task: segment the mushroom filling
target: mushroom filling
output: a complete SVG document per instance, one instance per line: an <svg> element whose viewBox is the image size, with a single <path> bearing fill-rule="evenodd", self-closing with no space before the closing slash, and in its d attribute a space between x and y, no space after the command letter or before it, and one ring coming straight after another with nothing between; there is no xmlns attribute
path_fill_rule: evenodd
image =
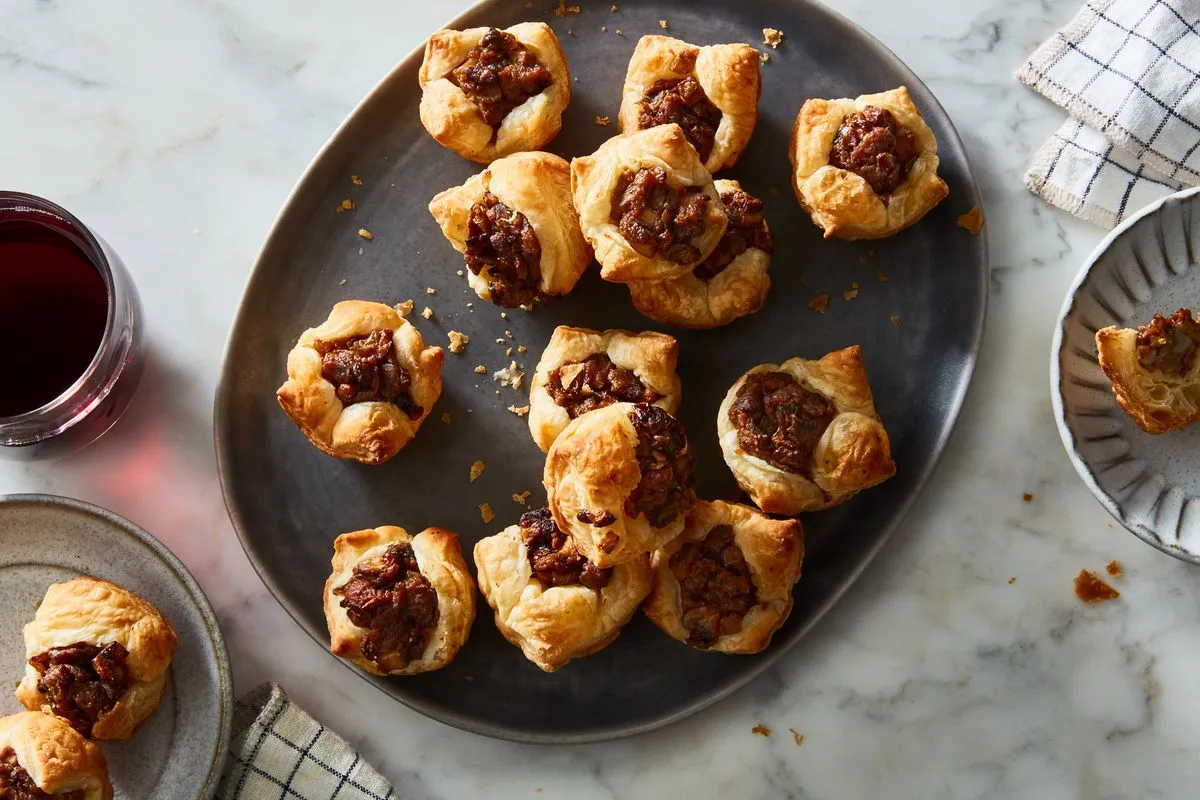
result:
<svg viewBox="0 0 1200 800"><path fill-rule="evenodd" d="M693 460L687 449L687 441L683 426L672 416L657 406L639 403L628 415L638 436L636 454L640 475L639 484L625 501L625 512L633 518L643 513L653 527L661 528L671 523L692 506L695 500L693 489Z"/></svg>
<svg viewBox="0 0 1200 800"><path fill-rule="evenodd" d="M368 335L351 337L339 340L314 340L313 347L322 358L322 377L334 385L337 397L345 406L361 402L380 401L393 403L412 420L420 418L424 409L415 403L411 395L412 383L410 372L398 362L394 347L394 335L392 330L377 330Z"/></svg>
<svg viewBox="0 0 1200 800"><path fill-rule="evenodd" d="M512 110L549 87L553 80L550 72L540 64L535 55L510 33L492 28L484 36L479 43L469 51L465 60L449 74L448 79L462 90L478 108L485 122L494 128L498 127Z"/></svg>
<svg viewBox="0 0 1200 800"><path fill-rule="evenodd" d="M522 514L519 523L519 529L533 576L546 587L580 585L597 591L608 585L612 576L612 569L598 569L578 550L567 536L559 530L548 507Z"/></svg>
<svg viewBox="0 0 1200 800"><path fill-rule="evenodd" d="M525 216L503 203L489 192L485 192L482 200L472 205L469 212L465 256L467 265L473 274L484 276L490 299L499 306L510 308L529 305L539 298L541 248L535 231Z"/></svg>
<svg viewBox="0 0 1200 800"><path fill-rule="evenodd" d="M727 268L732 261L749 249L756 248L770 254L775 250L773 240L766 226L763 214L763 202L740 189L721 193L728 221L726 230L716 247L707 259L695 268L693 274L702 281L709 281Z"/></svg>
<svg viewBox="0 0 1200 800"><path fill-rule="evenodd" d="M729 412L729 420L737 431L738 443L743 450L784 471L805 475L810 475L814 451L823 434L837 414L837 408L824 397L803 387L792 375L782 372L757 372L748 376L739 389Z"/></svg>
<svg viewBox="0 0 1200 800"><path fill-rule="evenodd" d="M681 79L666 79L655 82L647 91L640 104L638 124L640 130L670 123L678 124L703 161L707 160L713 148L716 131L722 118L722 112L711 102L695 77L691 76Z"/></svg>
<svg viewBox="0 0 1200 800"><path fill-rule="evenodd" d="M551 371L546 384L547 391L556 404L565 409L571 419L593 410L618 402L654 403L663 396L647 387L633 370L614 364L607 354L599 353L587 357L584 361L563 365Z"/></svg>
<svg viewBox="0 0 1200 800"><path fill-rule="evenodd" d="M1197 346L1200 342L1200 324L1194 319L1190 310L1180 309L1167 319L1157 313L1150 323L1137 328L1136 349L1138 362L1144 369L1153 369L1163 373L1179 375L1189 371L1193 365Z"/></svg>
<svg viewBox="0 0 1200 800"><path fill-rule="evenodd" d="M700 257L700 251L691 241L703 235L709 196L697 187L673 187L668 183L666 172L662 167L651 167L623 173L618 180L611 201L610 221L616 224L622 235L633 249L648 259L662 254L668 260L678 264L693 263Z"/></svg>
<svg viewBox="0 0 1200 800"><path fill-rule="evenodd" d="M741 630L745 614L757 604L757 591L744 555L735 540L731 526L722 525L712 529L703 540L686 542L669 559L668 566L679 584L683 626L688 632L687 644L701 648L711 647L720 636L734 634Z"/></svg>
<svg viewBox="0 0 1200 800"><path fill-rule="evenodd" d="M88 736L94 723L104 714L112 709L133 682L127 666L128 652L123 646L115 642L103 646L85 642L78 642L64 647L53 648L31 658L29 662L39 674L37 688L46 698L54 713L68 722L81 734Z"/></svg>
<svg viewBox="0 0 1200 800"><path fill-rule="evenodd" d="M873 106L867 106L862 111L849 114L844 117L834 139L828 162L833 166L853 172L863 177L877 195L887 196L894 192L906 178L920 152L913 132L899 123L890 111Z"/></svg>

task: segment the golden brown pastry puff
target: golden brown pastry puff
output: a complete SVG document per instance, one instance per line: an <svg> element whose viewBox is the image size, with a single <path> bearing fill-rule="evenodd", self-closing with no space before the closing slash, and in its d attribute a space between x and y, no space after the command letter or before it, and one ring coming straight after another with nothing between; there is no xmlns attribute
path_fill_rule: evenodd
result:
<svg viewBox="0 0 1200 800"><path fill-rule="evenodd" d="M789 515L836 506L862 490L882 482L895 473L888 436L874 406L858 346L853 346L827 354L816 362L794 357L781 365L763 364L753 368L735 382L722 403L716 420L723 457L743 490L767 513Z"/></svg>
<svg viewBox="0 0 1200 800"><path fill-rule="evenodd" d="M541 22L525 22L503 30L479 27L463 31L441 30L429 37L418 78L422 93L419 111L422 124L440 144L471 160L485 164L514 152L540 149L560 133L562 114L570 100L571 80L566 60L552 28Z"/></svg>
<svg viewBox="0 0 1200 800"><path fill-rule="evenodd" d="M128 590L109 582L85 577L49 586L33 620L23 627L27 663L24 676L16 691L16 699L29 710L49 712L65 719L78 733L97 740L128 739L145 723L158 706L168 684L169 668L177 640L173 627L153 605Z"/></svg>
<svg viewBox="0 0 1200 800"><path fill-rule="evenodd" d="M428 528L413 537L401 527L385 526L342 534L335 539L332 572L324 589L324 610L331 638L331 651L376 675L410 675L439 669L451 662L467 639L475 614L475 585L464 561L457 534L438 528Z"/></svg>
<svg viewBox="0 0 1200 800"><path fill-rule="evenodd" d="M652 554L655 585L644 607L647 616L668 635L698 649L737 654L758 653L767 647L774 632L785 622L793 606L792 589L799 577L804 548L802 524L797 520L772 520L749 506L718 501L699 501L689 514L683 534Z"/></svg>
<svg viewBox="0 0 1200 800"><path fill-rule="evenodd" d="M623 283L648 280L664 280L684 274L708 257L722 237L727 221L721 200L711 176L678 124L667 124L609 139L590 156L575 158L571 163L571 187L583 234L593 246L603 279Z"/></svg>
<svg viewBox="0 0 1200 800"><path fill-rule="evenodd" d="M572 420L588 412L615 402L651 403L674 415L680 404L680 381L676 371L678 345L674 337L654 332L633 333L621 330L595 331L591 329L557 326L536 368L531 382L529 424L534 441L544 453L548 450L556 438Z"/></svg>
<svg viewBox="0 0 1200 800"><path fill-rule="evenodd" d="M0 718L0 798L7 800L31 800L38 798L65 800L112 800L113 793L104 756L99 746L87 739L58 717L40 712L28 711Z"/></svg>
<svg viewBox="0 0 1200 800"><path fill-rule="evenodd" d="M337 303L324 323L304 331L287 357L288 380L277 390L278 403L316 447L330 455L372 465L387 461L411 440L441 394L442 348L426 345L417 329L390 306L375 302L351 300Z"/></svg>
<svg viewBox="0 0 1200 800"><path fill-rule="evenodd" d="M685 514L694 502L692 460L683 426L662 408L646 404L616 403L578 417L558 436L547 455L543 479L550 507L558 526L596 567L605 568L637 558L674 538L683 528Z"/></svg>
<svg viewBox="0 0 1200 800"><path fill-rule="evenodd" d="M713 173L735 164L751 137L757 120L757 104L761 91L759 54L752 46L742 43L698 47L670 37L648 34L639 40L627 70L619 115L620 132L627 133L669 123L679 124L709 171Z"/></svg>
<svg viewBox="0 0 1200 800"><path fill-rule="evenodd" d="M756 312L762 307L770 287L768 272L774 245L764 217L762 201L743 191L738 181L718 180L714 182L721 196L729 222L725 232L717 247L704 262L685 275L665 281L631 283L629 287L634 306L648 317L663 324L692 329L706 329L726 325L738 318Z"/></svg>
<svg viewBox="0 0 1200 800"><path fill-rule="evenodd" d="M1200 340L1200 326L1189 309L1181 309L1168 318L1158 314L1148 323L1136 329L1109 327L1099 330L1095 336L1100 365L1112 384L1115 396L1120 406L1141 429L1152 434L1160 434L1190 425L1200 419L1200 371L1197 364L1196 350Z"/></svg>
<svg viewBox="0 0 1200 800"><path fill-rule="evenodd" d="M605 570L592 565L557 526L548 507L522 514L519 523L481 540L473 548L480 590L495 613L496 626L509 642L520 648L528 659L546 672L553 672L574 659L595 653L613 641L651 589L650 557L644 554Z"/></svg>
<svg viewBox="0 0 1200 800"><path fill-rule="evenodd" d="M468 282L480 297L506 308L531 305L536 300L569 293L592 259L591 249L579 230L579 220L571 199L569 163L557 156L541 152L523 152L499 159L461 185L438 193L428 207L448 241L465 256Z"/></svg>
<svg viewBox="0 0 1200 800"><path fill-rule="evenodd" d="M948 186L938 176L937 141L903 86L889 91L847 99L811 99L805 102L794 123L790 153L793 170L793 186L800 204L829 238L872 239L887 237L918 221L948 194Z"/></svg>

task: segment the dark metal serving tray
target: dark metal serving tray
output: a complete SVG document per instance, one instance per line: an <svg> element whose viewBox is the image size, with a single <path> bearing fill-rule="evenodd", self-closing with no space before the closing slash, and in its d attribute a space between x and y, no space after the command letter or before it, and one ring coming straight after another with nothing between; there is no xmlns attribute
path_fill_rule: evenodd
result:
<svg viewBox="0 0 1200 800"><path fill-rule="evenodd" d="M739 165L723 173L763 199L776 243L769 300L762 312L712 332L678 332L683 398L681 413L697 463L697 490L703 498L730 498L737 493L716 442L716 408L729 385L751 365L860 344L898 467L897 477L834 510L805 516L807 554L791 617L764 654L740 658L699 652L669 639L639 614L612 645L551 675L538 670L501 637L483 600L470 640L451 666L434 673L392 680L363 676L399 701L444 722L483 734L531 742L590 742L649 730L692 714L745 684L799 640L850 585L902 519L935 467L960 409L982 336L988 271L985 239L955 226L957 216L982 203L961 142L944 110L922 82L879 42L826 7L811 2L666 0L634 4L584 3L583 13L556 17L553 3L488 0L448 25L505 27L523 20L547 20L557 32L576 80L562 133L547 149L568 158L589 153L614 133L624 69L640 35L664 32L698 44L746 41L767 52L757 131ZM527 382L519 393L493 382L489 373L509 364L506 347L528 346L512 357L530 374L555 325L663 330L632 309L626 288L602 282L593 266L570 296L507 314L470 293L457 271L465 266L425 209L430 197L481 169L434 143L417 118L419 52L404 59L349 117L307 170L281 213L251 274L229 341L216 407L216 444L226 503L247 555L278 600L321 645L329 642L320 602L335 536L354 529L394 523L415 532L432 524L458 531L469 562L473 542L514 522L523 510L510 496L531 489L530 507L545 502L540 482L543 459L522 419L506 409L527 404ZM464 355L447 354L442 398L414 441L384 466L366 467L317 452L277 406L273 393L285 376L286 355L300 331L323 320L334 302L349 298L417 303L412 319L428 341L446 346L451 328L472 337ZM950 197L918 225L890 239L864 243L825 241L791 195L787 149L792 120L806 98L851 96L906 85L937 137ZM763 27L781 28L786 38L776 51L761 44ZM479 481L468 481L469 465L478 458L488 466ZM831 297L823 315L808 307L820 293ZM484 525L478 506L487 501L497 518ZM418 314L426 304L436 313L428 322ZM346 197L358 208L334 213Z"/></svg>

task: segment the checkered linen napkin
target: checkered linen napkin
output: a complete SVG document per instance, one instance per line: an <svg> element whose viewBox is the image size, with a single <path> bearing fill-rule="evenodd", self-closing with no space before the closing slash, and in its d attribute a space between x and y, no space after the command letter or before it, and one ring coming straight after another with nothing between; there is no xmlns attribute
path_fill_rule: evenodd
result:
<svg viewBox="0 0 1200 800"><path fill-rule="evenodd" d="M236 703L234 724L235 730L226 772L217 793L219 800L397 800L392 787L343 740L292 703L277 684L264 684L249 693Z"/></svg>
<svg viewBox="0 0 1200 800"><path fill-rule="evenodd" d="M1095 224L1111 227L1150 202L1185 186L1200 184L1200 0L1088 0L1072 21L1044 43L1018 71L1017 78L1068 111L1071 117L1038 151L1024 180L1030 189L1051 203Z"/></svg>

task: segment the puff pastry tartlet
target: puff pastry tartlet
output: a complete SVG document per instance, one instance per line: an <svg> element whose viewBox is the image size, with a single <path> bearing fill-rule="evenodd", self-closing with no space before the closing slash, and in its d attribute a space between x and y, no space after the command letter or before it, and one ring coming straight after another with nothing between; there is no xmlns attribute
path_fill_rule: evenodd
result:
<svg viewBox="0 0 1200 800"><path fill-rule="evenodd" d="M1136 329L1109 327L1099 330L1095 336L1100 366L1111 382L1117 403L1141 429L1152 434L1160 434L1190 425L1200 419L1200 369L1196 353L1200 340L1200 324L1189 309L1181 309L1168 318L1158 314L1148 323Z"/></svg>
<svg viewBox="0 0 1200 800"><path fill-rule="evenodd" d="M605 570L594 567L557 526L548 507L523 514L519 523L480 541L473 548L480 589L494 611L497 627L509 642L520 648L527 658L543 670L551 673L570 661L596 652L613 641L650 591L651 579L649 556L644 554Z"/></svg>
<svg viewBox="0 0 1200 800"><path fill-rule="evenodd" d="M475 614L475 585L464 561L457 534L438 528L428 528L414 536L396 525L345 533L335 539L331 574L324 589L324 610L331 638L331 651L376 675L411 675L438 669L451 662L467 639Z"/></svg>
<svg viewBox="0 0 1200 800"><path fill-rule="evenodd" d="M100 748L57 717L39 712L28 711L0 718L0 798L7 800L30 800L41 798L64 800L112 800L113 794L104 757Z"/></svg>
<svg viewBox="0 0 1200 800"><path fill-rule="evenodd" d="M24 626L24 639L27 663L24 676L16 691L16 699L29 710L56 714L84 736L102 740L130 739L156 709L167 687L170 663L178 639L172 626L153 605L130 591L108 582L87 577L49 586L32 620Z"/></svg>
<svg viewBox="0 0 1200 800"><path fill-rule="evenodd" d="M537 299L566 294L573 288L592 259L591 249L579 230L579 219L570 195L570 165L560 157L544 152L525 152L499 159L461 185L441 192L429 203L429 210L454 248L463 254L468 268L467 281L480 297L503 307L529 306Z"/></svg>
<svg viewBox="0 0 1200 800"><path fill-rule="evenodd" d="M743 43L698 47L671 37L648 34L640 39L628 66L618 119L621 133L628 133L664 124L678 123L708 170L712 173L735 164L751 137L757 120L757 103L761 93L759 52Z"/></svg>
<svg viewBox="0 0 1200 800"><path fill-rule="evenodd" d="M827 354L816 362L794 357L781 365L765 364L754 367L735 382L719 408L717 426L723 457L741 487L765 513L789 515L832 507L895 474L888 436L874 406L858 346L853 346Z"/></svg>
<svg viewBox="0 0 1200 800"><path fill-rule="evenodd" d="M337 303L324 323L303 332L287 359L288 380L276 391L279 404L317 448L330 455L376 465L390 459L411 440L441 394L442 348L426 345L419 331L392 307L376 302L350 300Z"/></svg>
<svg viewBox="0 0 1200 800"><path fill-rule="evenodd" d="M727 223L721 200L710 174L678 125L666 124L609 139L590 156L575 158L571 163L571 189L583 233L593 247L604 280L623 283L648 280L663 280L682 275L707 258L720 240Z"/></svg>
<svg viewBox="0 0 1200 800"><path fill-rule="evenodd" d="M680 400L680 381L676 372L678 346L674 337L654 332L633 333L621 330L598 331L567 326L557 326L535 370L530 387L529 427L535 442L544 453L572 420L588 412L616 402L647 403L659 406L670 414L677 412Z"/></svg>
<svg viewBox="0 0 1200 800"><path fill-rule="evenodd" d="M948 194L948 187L937 174L939 162L936 139L903 86L887 92L837 100L811 99L805 102L794 123L790 148L794 189L800 204L829 238L870 239L887 237L918 221Z"/></svg>
<svg viewBox="0 0 1200 800"><path fill-rule="evenodd" d="M462 31L440 30L429 38L418 75L422 94L419 110L422 123L435 140L464 157L484 164L518 151L541 149L560 132L562 114L569 102L571 80L567 63L553 30L543 22L524 22L503 30L481 27Z"/></svg>
<svg viewBox="0 0 1200 800"><path fill-rule="evenodd" d="M644 606L646 615L669 636L699 649L739 654L760 652L767 647L774 632L785 622L792 608L792 588L799 577L804 548L802 524L797 520L774 520L747 506L717 501L699 501L689 514L683 534L652 554L654 587Z"/></svg>
<svg viewBox="0 0 1200 800"><path fill-rule="evenodd" d="M694 329L706 329L726 325L738 318L754 313L762 307L770 287L768 272L774 245L764 217L762 201L745 192L736 180L716 180L715 185L721 196L728 222L724 235L712 253L690 272L677 278L661 281L629 284L633 304L641 313L662 324Z"/></svg>
<svg viewBox="0 0 1200 800"><path fill-rule="evenodd" d="M615 403L575 418L553 443L546 457L543 480L556 523L595 567L606 568L641 556L673 539L683 528L686 512L694 502L692 460L683 426L662 408L646 404Z"/></svg>

